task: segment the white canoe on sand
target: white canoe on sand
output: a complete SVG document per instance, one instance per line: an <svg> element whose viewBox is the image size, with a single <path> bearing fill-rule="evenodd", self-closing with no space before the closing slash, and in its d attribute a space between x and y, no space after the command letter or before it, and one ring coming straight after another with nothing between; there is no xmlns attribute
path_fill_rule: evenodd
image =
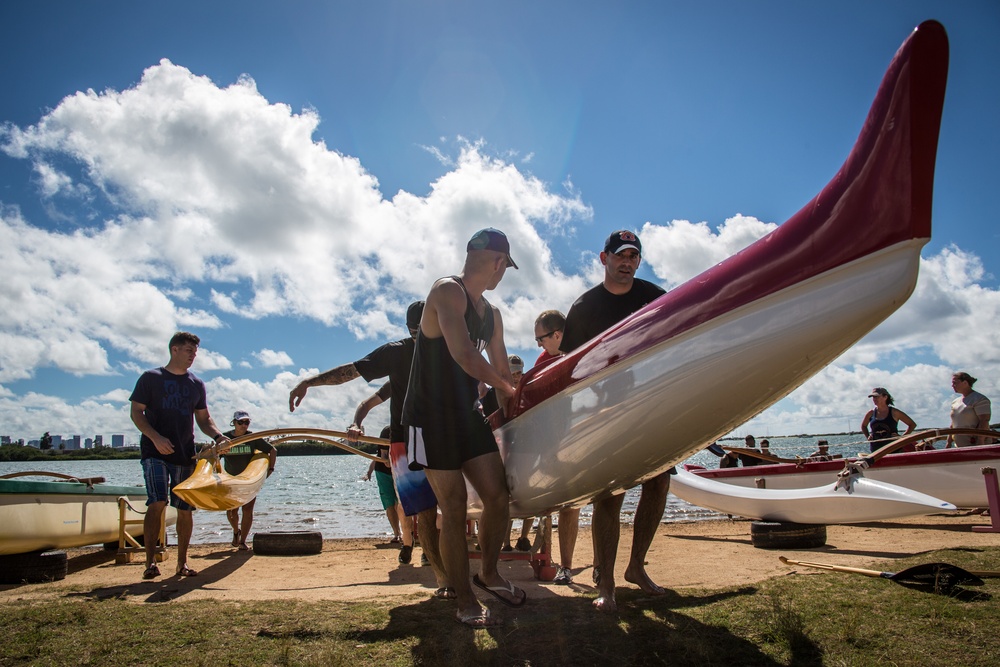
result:
<svg viewBox="0 0 1000 667"><path fill-rule="evenodd" d="M857 523L941 512L954 511L957 507L944 501L910 489L856 475L810 488L781 490L750 488L715 481L684 470L678 470L678 474L672 478L671 492L691 504L734 515L761 520L813 524L836 524Z"/></svg>
<svg viewBox="0 0 1000 667"><path fill-rule="evenodd" d="M493 424L505 465L514 516L535 516L623 491L676 464L785 397L863 337L905 302L916 284L921 249L930 237L934 166L948 65L948 42L942 25L930 20L920 25L903 44L890 64L852 152L831 182L791 219L749 247L671 291L570 354L523 375L509 421Z"/></svg>
<svg viewBox="0 0 1000 667"><path fill-rule="evenodd" d="M0 556L52 549L61 549L119 541L119 512L118 499L123 496L133 508L144 511L146 495L144 486L115 486L101 483L104 479L79 481L55 481L23 478L13 479L0 479ZM141 520L143 515L126 508L126 520ZM176 511L170 508L167 514L167 526L176 523ZM55 473L22 473L28 475L60 476Z"/></svg>

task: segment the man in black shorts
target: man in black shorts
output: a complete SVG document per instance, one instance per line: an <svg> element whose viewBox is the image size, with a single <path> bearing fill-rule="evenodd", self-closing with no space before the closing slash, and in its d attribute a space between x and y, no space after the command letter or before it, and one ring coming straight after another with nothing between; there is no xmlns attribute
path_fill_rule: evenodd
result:
<svg viewBox="0 0 1000 667"><path fill-rule="evenodd" d="M497 564L509 516L509 493L496 440L483 414L476 407L480 380L495 388L502 407L514 393L499 311L482 296L485 291L496 288L508 267L518 268L511 258L507 237L495 228L477 231L467 245L467 256L461 274L437 280L429 293L421 320L402 418L407 429L409 461L423 465L442 511L441 551L448 577L457 594L458 620L472 627L484 627L498 624L476 598L469 581L469 563L466 539L467 500L466 477L482 500L479 541L482 552L481 568L472 583L507 605L521 606L527 595L499 576ZM485 349L489 362L482 356Z"/></svg>
<svg viewBox="0 0 1000 667"><path fill-rule="evenodd" d="M641 244L638 236L626 229L610 234L600 255L605 271L603 282L583 294L572 306L566 318L561 351L567 354L665 293L658 285L634 277L641 260ZM629 562L624 575L626 580L637 585L647 594L662 595L666 591L651 580L644 569L645 558L663 514L670 481L668 471L644 483L633 524L633 539ZM619 515L625 494L619 494L594 502L592 533L594 548L594 579L598 586L599 596L593 603L597 609L610 611L616 610L614 570L620 533Z"/></svg>

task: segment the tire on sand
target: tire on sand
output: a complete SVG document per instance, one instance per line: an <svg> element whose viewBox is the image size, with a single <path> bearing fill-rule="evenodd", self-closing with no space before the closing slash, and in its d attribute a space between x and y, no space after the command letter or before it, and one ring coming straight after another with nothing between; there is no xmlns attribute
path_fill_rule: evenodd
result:
<svg viewBox="0 0 1000 667"><path fill-rule="evenodd" d="M0 584L14 584L47 582L61 580L66 577L68 569L67 554L63 551L37 551L28 553L0 556Z"/></svg>
<svg viewBox="0 0 1000 667"><path fill-rule="evenodd" d="M825 546L827 538L827 530L825 525L805 524L786 522L754 521L751 524L751 542L754 547L764 549L807 549Z"/></svg>
<svg viewBox="0 0 1000 667"><path fill-rule="evenodd" d="M253 550L256 555L273 556L290 556L319 554L322 550L322 536L320 532L314 531L275 531L255 533L252 541L253 545Z"/></svg>

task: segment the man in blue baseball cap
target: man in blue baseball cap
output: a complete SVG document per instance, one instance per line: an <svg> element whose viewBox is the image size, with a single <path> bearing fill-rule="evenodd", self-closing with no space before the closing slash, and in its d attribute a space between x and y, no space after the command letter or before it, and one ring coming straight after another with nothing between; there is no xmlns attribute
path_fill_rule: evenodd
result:
<svg viewBox="0 0 1000 667"><path fill-rule="evenodd" d="M441 509L440 547L448 579L456 594L458 620L471 627L486 627L499 624L477 600L469 581L469 562L465 532L467 509L466 478L483 501L479 535L482 557L480 571L471 582L506 605L517 607L525 604L526 593L501 577L496 568L508 523L509 494L503 464L492 429L477 406L479 381L495 388L502 405L515 391L503 335L501 312L486 300L483 292L497 288L508 267L517 268L510 256L510 244L501 231L491 228L477 231L468 243L465 263L460 274L436 280L427 297L419 328L403 413L409 459L423 466Z"/></svg>

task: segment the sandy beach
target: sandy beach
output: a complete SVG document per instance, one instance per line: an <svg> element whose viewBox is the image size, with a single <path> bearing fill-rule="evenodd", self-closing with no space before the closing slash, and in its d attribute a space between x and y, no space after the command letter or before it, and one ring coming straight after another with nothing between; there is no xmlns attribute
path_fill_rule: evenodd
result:
<svg viewBox="0 0 1000 667"><path fill-rule="evenodd" d="M307 556L256 556L253 551L241 552L226 544L192 546L189 565L200 572L197 576L183 579L172 575L176 566L175 547L170 549L167 560L159 565L164 577L143 582L141 557L128 564L116 565L113 554L94 547L68 550L69 572L66 579L50 583L0 586L0 601L39 601L80 597L87 599L121 598L140 603L174 600L361 600L397 598L403 601L430 594L436 588L431 568L420 566L419 546L414 551L413 566L398 565L396 547L375 539L324 540L322 554ZM826 547L800 551L776 551L753 548L750 539L750 521L738 519L662 524L648 554L647 569L654 581L669 589L718 588L748 584L795 571L778 561L779 554L794 559L860 567L947 549L1000 546L1000 534L972 532L971 526L989 524L988 518L965 514L928 516L848 526L829 526ZM592 550L589 530L581 529L576 551L573 586L562 586L536 580L531 566L524 560L501 560L500 572L536 598L592 593ZM619 587L633 587L621 579L631 542L631 528L624 525L616 570ZM799 575L830 576L818 570L798 569Z"/></svg>

